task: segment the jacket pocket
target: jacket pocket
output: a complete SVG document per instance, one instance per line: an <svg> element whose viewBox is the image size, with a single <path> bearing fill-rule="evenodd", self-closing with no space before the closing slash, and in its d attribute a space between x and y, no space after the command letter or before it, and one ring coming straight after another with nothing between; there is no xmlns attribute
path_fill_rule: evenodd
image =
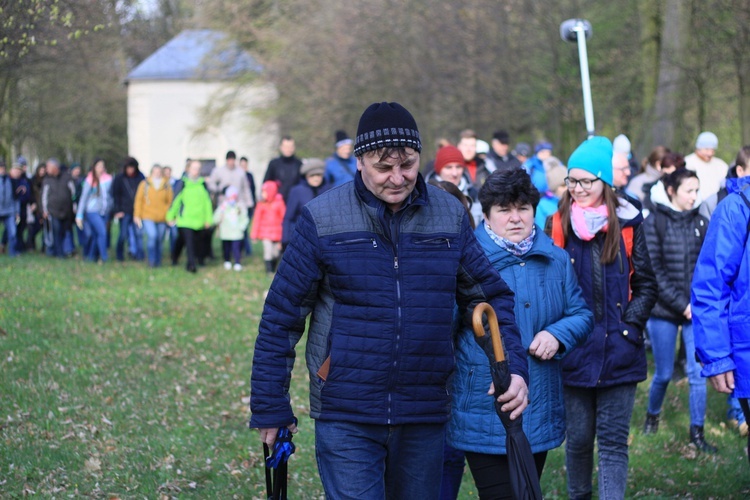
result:
<svg viewBox="0 0 750 500"><path fill-rule="evenodd" d="M633 325L623 321L624 313L624 309L622 303L617 303L619 315L619 332L622 337L630 343L636 346L640 346L644 344L644 339L642 330Z"/></svg>
<svg viewBox="0 0 750 500"><path fill-rule="evenodd" d="M472 367L468 372L465 383L463 384L462 391L463 391L460 395L460 400L459 409L464 412L469 410L474 383L475 375L475 371Z"/></svg>
<svg viewBox="0 0 750 500"><path fill-rule="evenodd" d="M416 245L420 245L430 247L444 247L448 249L452 248L451 239L444 237L433 237L435 238L416 239L412 242Z"/></svg>
<svg viewBox="0 0 750 500"><path fill-rule="evenodd" d="M375 238L357 238L341 240L334 241L333 244L334 247L340 247L362 245L370 246L373 248L378 248L378 244Z"/></svg>

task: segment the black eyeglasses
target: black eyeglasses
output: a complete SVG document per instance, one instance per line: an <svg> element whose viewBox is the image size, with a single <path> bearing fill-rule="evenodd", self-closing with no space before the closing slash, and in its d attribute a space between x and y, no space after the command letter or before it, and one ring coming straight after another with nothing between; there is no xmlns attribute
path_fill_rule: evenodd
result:
<svg viewBox="0 0 750 500"><path fill-rule="evenodd" d="M580 185L582 189L586 190L586 191L590 190L594 182L601 180L600 178L588 179L578 179L567 177L564 180L566 187L570 189L575 189L576 184Z"/></svg>

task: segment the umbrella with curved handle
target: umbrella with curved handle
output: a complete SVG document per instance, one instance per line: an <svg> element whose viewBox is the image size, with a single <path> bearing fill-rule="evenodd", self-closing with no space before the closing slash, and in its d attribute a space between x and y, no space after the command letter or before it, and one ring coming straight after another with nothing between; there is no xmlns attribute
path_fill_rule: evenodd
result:
<svg viewBox="0 0 750 500"><path fill-rule="evenodd" d="M503 404L498 402L496 398L508 390L511 382L511 375L503 346L501 334L496 313L489 303L480 303L475 307L472 318L473 328L477 342L488 357L490 362L490 369L495 390L493 396L495 408L506 431L506 448L508 459L511 485L514 498L526 500L541 500L542 496L539 478L530 444L522 429L522 415L514 420L510 420L510 412L502 412ZM488 320L490 335L486 334L483 321L485 313Z"/></svg>

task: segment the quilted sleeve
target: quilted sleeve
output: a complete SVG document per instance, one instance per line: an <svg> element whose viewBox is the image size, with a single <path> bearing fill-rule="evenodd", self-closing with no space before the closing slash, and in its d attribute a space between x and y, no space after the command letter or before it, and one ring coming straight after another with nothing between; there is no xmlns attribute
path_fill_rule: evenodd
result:
<svg viewBox="0 0 750 500"><path fill-rule="evenodd" d="M286 426L293 421L294 415L290 404L289 389L291 374L295 359L295 347L304 332L306 318L314 307L319 283L323 276L316 228L309 210L304 208L302 216L296 225L295 232L285 252L267 297L261 319L254 352L251 377L251 417L250 426L254 428L269 428Z"/></svg>

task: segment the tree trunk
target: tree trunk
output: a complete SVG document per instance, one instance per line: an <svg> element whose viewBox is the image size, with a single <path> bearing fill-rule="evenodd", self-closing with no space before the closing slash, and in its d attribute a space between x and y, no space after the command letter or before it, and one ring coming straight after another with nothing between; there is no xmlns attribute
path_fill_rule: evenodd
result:
<svg viewBox="0 0 750 500"><path fill-rule="evenodd" d="M681 0L666 0L663 21L664 26L660 54L658 80L653 109L653 120L651 130L651 135L654 145L664 145L669 146L673 143L675 135L675 124L677 116L680 84L683 74L679 64L686 42L686 24L687 8Z"/></svg>

